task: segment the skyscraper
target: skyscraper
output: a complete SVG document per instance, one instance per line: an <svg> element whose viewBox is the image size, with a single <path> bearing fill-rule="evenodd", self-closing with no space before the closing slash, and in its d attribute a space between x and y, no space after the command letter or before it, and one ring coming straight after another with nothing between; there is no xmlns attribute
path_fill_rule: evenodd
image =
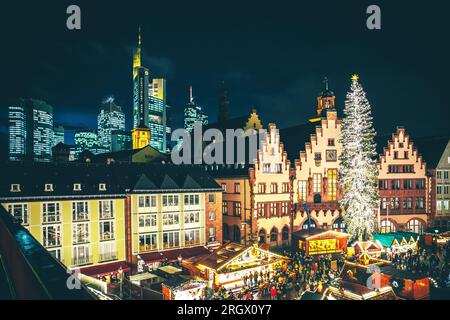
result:
<svg viewBox="0 0 450 320"><path fill-rule="evenodd" d="M75 133L74 137L76 148L76 153L75 157L78 158L79 154L83 151L86 150L90 150L97 149L97 133L93 130L88 129L85 129L81 130L77 130Z"/></svg>
<svg viewBox="0 0 450 320"><path fill-rule="evenodd" d="M65 130L63 126L61 125L56 125L58 126L54 126L54 133L53 146L55 146L59 143L65 143Z"/></svg>
<svg viewBox="0 0 450 320"><path fill-rule="evenodd" d="M125 115L122 111L121 107L116 105L113 97L109 97L104 99L98 117L98 145L112 152L112 131L118 130L122 131L125 130Z"/></svg>
<svg viewBox="0 0 450 320"><path fill-rule="evenodd" d="M52 157L52 149L54 136L53 127L53 107L43 101L32 99L25 99L19 98L13 105L9 106L9 160L16 160L27 159L37 161L51 161Z"/></svg>
<svg viewBox="0 0 450 320"><path fill-rule="evenodd" d="M202 111L201 107L200 107L195 104L193 95L192 90L192 86L189 86L189 101L185 108L184 113L184 128L190 132L192 131L196 122L200 122L203 126L204 125L208 124L208 116Z"/></svg>
<svg viewBox="0 0 450 320"><path fill-rule="evenodd" d="M166 110L166 80L161 78L162 79L152 79L149 89L149 127L151 132L150 145L154 148L163 153L167 151L166 144L166 123L167 119Z"/></svg>
<svg viewBox="0 0 450 320"><path fill-rule="evenodd" d="M113 152L125 150L129 150L131 147L131 137L129 132L122 130L115 130L111 132L111 151Z"/></svg>

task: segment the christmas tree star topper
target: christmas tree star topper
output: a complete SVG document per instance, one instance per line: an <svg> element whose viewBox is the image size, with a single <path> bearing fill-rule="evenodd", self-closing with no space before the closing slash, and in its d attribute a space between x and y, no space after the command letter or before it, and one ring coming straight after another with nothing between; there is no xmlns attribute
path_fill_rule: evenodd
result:
<svg viewBox="0 0 450 320"><path fill-rule="evenodd" d="M353 74L351 78L351 80L356 81L360 80L359 79L359 76L357 74Z"/></svg>

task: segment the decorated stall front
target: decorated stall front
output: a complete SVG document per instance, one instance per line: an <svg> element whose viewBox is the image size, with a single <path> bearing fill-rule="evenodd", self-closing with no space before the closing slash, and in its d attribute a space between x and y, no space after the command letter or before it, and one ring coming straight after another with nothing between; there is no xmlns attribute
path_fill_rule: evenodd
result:
<svg viewBox="0 0 450 320"><path fill-rule="evenodd" d="M204 299L206 286L206 282L200 279L192 278L187 278L180 276L175 276L162 283L162 292L164 300L200 300Z"/></svg>
<svg viewBox="0 0 450 320"><path fill-rule="evenodd" d="M235 243L228 243L220 247L212 253L196 262L192 265L200 272L197 273L207 280L210 287L217 287L222 286L228 289L238 288L243 286L243 277L251 274L270 271L282 265L288 258L263 249L256 245L246 246Z"/></svg>
<svg viewBox="0 0 450 320"><path fill-rule="evenodd" d="M350 236L349 234L332 230L326 230L318 228L311 228L305 230L297 231L292 234L292 243L294 251L304 251L308 255L330 254L339 253L345 253L347 250L347 240Z"/></svg>
<svg viewBox="0 0 450 320"><path fill-rule="evenodd" d="M407 252L409 250L417 251L420 235L416 233L406 232L391 232L389 233L374 234L373 239L376 242L381 245L385 248L387 253Z"/></svg>

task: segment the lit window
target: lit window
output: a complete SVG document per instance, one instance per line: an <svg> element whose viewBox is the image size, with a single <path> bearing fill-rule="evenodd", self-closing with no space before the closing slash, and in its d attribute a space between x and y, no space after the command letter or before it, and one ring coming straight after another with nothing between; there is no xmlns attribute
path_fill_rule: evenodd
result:
<svg viewBox="0 0 450 320"><path fill-rule="evenodd" d="M322 179L321 174L314 174L313 177L313 192L316 193L321 193L321 185Z"/></svg>
<svg viewBox="0 0 450 320"><path fill-rule="evenodd" d="M53 191L53 184L45 184L44 190L47 192L52 191Z"/></svg>
<svg viewBox="0 0 450 320"><path fill-rule="evenodd" d="M77 184L79 183L75 184L74 185L73 190L76 191L81 191L81 184Z"/></svg>
<svg viewBox="0 0 450 320"><path fill-rule="evenodd" d="M306 201L307 189L307 181L303 181L301 180L299 181L298 182L298 190L299 200L302 201Z"/></svg>
<svg viewBox="0 0 450 320"><path fill-rule="evenodd" d="M13 192L20 192L20 184L11 184L11 186L10 191Z"/></svg>
<svg viewBox="0 0 450 320"><path fill-rule="evenodd" d="M336 200L337 196L337 169L332 169L328 170L328 200L333 201L331 200Z"/></svg>
<svg viewBox="0 0 450 320"><path fill-rule="evenodd" d="M102 183L100 183L99 186L99 190L102 191L106 191L106 184Z"/></svg>

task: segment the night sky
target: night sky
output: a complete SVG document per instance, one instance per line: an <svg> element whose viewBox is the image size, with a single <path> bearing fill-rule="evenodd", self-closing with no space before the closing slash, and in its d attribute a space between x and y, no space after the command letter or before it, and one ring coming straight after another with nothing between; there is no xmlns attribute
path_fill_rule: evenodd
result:
<svg viewBox="0 0 450 320"><path fill-rule="evenodd" d="M152 1L18 1L2 3L0 18L1 41L0 64L2 87L0 91L0 123L4 137L6 130L6 111L9 99L24 97L42 99L53 105L55 122L64 124L73 129L80 127L96 128L98 110L103 97L113 94L126 113L128 129L130 128L132 104L132 50L136 46L138 26L142 27L143 65L149 68L152 76L167 78L168 102L173 106L174 127L181 127L184 108L188 98L188 85L192 83L197 103L204 108L213 123L217 117L217 103L221 79L225 81L229 91L232 116L244 115L255 105L264 122L275 122L280 128L302 123L315 112L316 98L323 86L322 79L326 75L336 95L338 112L342 110L346 92L349 88L351 74L358 73L373 109L376 130L381 134L393 133L396 126L405 126L412 137L450 133L449 89L450 53L448 44L450 5L448 1L413 2L400 0L380 1L349 0L343 1L243 1L245 5L236 1ZM71 4L79 4L82 14L82 28L79 32L66 29L66 7ZM371 31L366 28L366 7L371 4L379 4L382 14L382 30Z"/></svg>

